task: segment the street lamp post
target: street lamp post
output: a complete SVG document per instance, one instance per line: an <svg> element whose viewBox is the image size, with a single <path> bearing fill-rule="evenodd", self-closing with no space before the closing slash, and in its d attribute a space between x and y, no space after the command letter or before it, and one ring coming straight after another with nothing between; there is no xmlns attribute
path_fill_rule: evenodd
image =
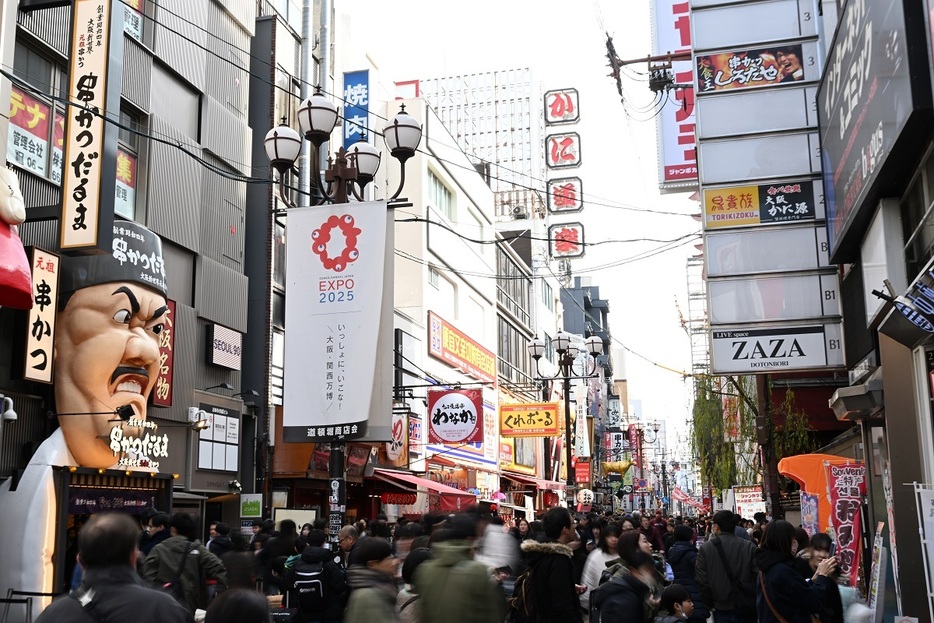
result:
<svg viewBox="0 0 934 623"><path fill-rule="evenodd" d="M573 343L571 334L561 331L551 341L558 356L558 372L553 376L542 375L538 365L545 351L545 341L536 337L528 342L528 352L535 361L537 374L536 380L542 381L553 380L562 380L564 392L565 438L566 483L569 493L575 486L575 475L571 464L572 456L573 433L571 425L570 408L570 380L587 380L596 376L596 357L603 352L603 341L595 335L589 337L585 340L588 351L594 358L592 369L589 368L589 363L582 376L574 376L573 365L580 351L579 347Z"/></svg>
<svg viewBox="0 0 934 623"><path fill-rule="evenodd" d="M365 134L348 149L340 147L333 158L329 156L323 182L317 169L322 147L328 142L340 116L339 110L317 87L315 94L300 103L297 114L303 137L311 143L313 151L309 161L314 169L311 176L312 195L310 206L347 203L353 198L363 202L366 187L375 177L381 161L381 153L366 140ZM278 173L279 193L281 200L290 208L298 207L289 197L287 181L302 147L302 136L284 121L269 131L264 140L264 146L271 165ZM391 203L399 198L405 183L405 162L414 156L422 136L422 128L415 118L406 113L402 104L400 112L384 126L383 139L392 156L401 163L399 187L387 201ZM346 489L343 441L331 441L329 457L329 524L331 541L336 542L346 514ZM267 497L271 475L267 473L264 486Z"/></svg>

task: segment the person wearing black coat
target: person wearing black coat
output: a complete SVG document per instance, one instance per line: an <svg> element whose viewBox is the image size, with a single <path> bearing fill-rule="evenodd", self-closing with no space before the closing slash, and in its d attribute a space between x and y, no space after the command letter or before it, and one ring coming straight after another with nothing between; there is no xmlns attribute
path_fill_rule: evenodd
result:
<svg viewBox="0 0 934 623"><path fill-rule="evenodd" d="M307 539L308 545L301 554L301 558L286 571L281 583L283 592L287 595L287 605L291 608L299 608L299 621L341 621L347 604L348 590L344 572L334 561L332 552L323 548L327 536L322 530L314 529L309 532ZM326 609L319 612L306 612L301 609L301 601L295 587L295 581L301 579L301 573L322 569L321 578L327 603Z"/></svg>
<svg viewBox="0 0 934 623"><path fill-rule="evenodd" d="M704 603L701 596L701 589L695 578L695 566L697 555L697 549L692 543L693 531L689 526L681 524L675 527L673 543L667 553L667 561L672 569L675 583L685 587L690 594L695 608L688 621L706 621L710 614L709 608Z"/></svg>
<svg viewBox="0 0 934 623"><path fill-rule="evenodd" d="M521 544L523 562L533 569L530 577L532 593L535 605L534 609L540 622L563 623L582 623L582 613L579 600L579 594L574 581L572 561L573 552L568 545L576 536L570 513L564 507L555 507L546 512L542 520L546 541L544 542L528 539Z"/></svg>
<svg viewBox="0 0 934 623"><path fill-rule="evenodd" d="M805 580L794 567L795 527L785 520L774 520L768 524L763 535L763 541L756 555L756 564L760 572L757 582L757 611L759 623L810 623L813 615L821 614L831 582L829 578L836 568L836 559L832 557L823 560L817 567L816 575L813 581Z"/></svg>
<svg viewBox="0 0 934 623"><path fill-rule="evenodd" d="M599 612L599 620L603 622L643 622L645 600L650 590L649 581L654 569L654 563L651 556L643 552L638 552L626 563L630 573L617 574L594 591L591 596L591 619Z"/></svg>

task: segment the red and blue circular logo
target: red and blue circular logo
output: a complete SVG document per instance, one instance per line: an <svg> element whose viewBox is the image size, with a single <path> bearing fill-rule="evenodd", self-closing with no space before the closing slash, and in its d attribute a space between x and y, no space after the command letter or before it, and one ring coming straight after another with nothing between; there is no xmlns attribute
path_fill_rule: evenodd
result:
<svg viewBox="0 0 934 623"><path fill-rule="evenodd" d="M312 250L320 259L325 269L341 273L351 263L360 257L357 247L358 236L362 231L355 224L354 218L349 213L341 216L331 215L322 226L312 232L311 236L313 243ZM344 238L344 246L342 252L333 256L329 255L328 248L334 230L339 230Z"/></svg>

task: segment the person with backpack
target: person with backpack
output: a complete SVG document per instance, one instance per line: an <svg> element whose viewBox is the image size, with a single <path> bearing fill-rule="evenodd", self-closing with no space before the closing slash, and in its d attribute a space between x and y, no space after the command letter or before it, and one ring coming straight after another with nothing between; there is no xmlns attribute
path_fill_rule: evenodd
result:
<svg viewBox="0 0 934 623"><path fill-rule="evenodd" d="M170 593L193 614L196 609L207 609L210 592L221 592L227 588L227 578L226 569L220 559L209 551L195 536L195 525L191 516L183 511L172 515L171 526L171 537L154 547L143 563L141 576L144 580Z"/></svg>
<svg viewBox="0 0 934 623"><path fill-rule="evenodd" d="M331 552L323 547L327 537L323 530L312 529L306 538L307 544L296 561L286 568L281 584L285 595L285 607L298 609L298 622L303 623L323 623L338 622L342 620L347 598L347 586L343 572L334 560Z"/></svg>
<svg viewBox="0 0 934 623"><path fill-rule="evenodd" d="M565 507L556 507L548 510L542 517L542 525L545 537L545 541L526 540L521 545L526 569L516 580L510 605L510 620L514 623L582 623L583 617L578 596L586 590L586 586L574 584L572 557L574 553L568 544L577 538L570 513Z"/></svg>
<svg viewBox="0 0 934 623"><path fill-rule="evenodd" d="M715 623L756 623L756 585L758 569L756 565L756 545L750 540L738 537L733 533L736 526L736 515L730 510L720 510L714 516L710 539L700 547L695 564L695 578L700 586L703 602L713 610Z"/></svg>

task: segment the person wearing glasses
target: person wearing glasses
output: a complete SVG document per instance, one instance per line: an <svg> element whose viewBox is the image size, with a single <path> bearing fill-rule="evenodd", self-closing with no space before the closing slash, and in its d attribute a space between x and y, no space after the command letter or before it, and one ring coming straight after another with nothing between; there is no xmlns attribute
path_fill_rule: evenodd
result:
<svg viewBox="0 0 934 623"><path fill-rule="evenodd" d="M359 538L359 534L355 527L350 525L342 527L338 534L338 546L340 551L341 561L341 565L344 570L350 567L353 562L351 559L351 552Z"/></svg>

